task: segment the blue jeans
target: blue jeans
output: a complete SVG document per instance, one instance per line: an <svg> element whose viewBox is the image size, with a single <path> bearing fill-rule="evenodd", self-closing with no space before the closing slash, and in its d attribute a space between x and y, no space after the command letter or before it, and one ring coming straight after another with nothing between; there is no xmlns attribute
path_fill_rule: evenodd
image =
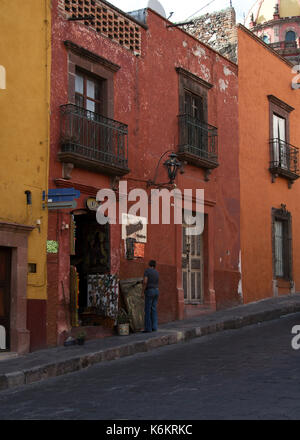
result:
<svg viewBox="0 0 300 440"><path fill-rule="evenodd" d="M159 290L156 288L152 289L149 289L145 290L145 326L144 330L148 332L155 331L157 330L158 326L157 305L159 294Z"/></svg>

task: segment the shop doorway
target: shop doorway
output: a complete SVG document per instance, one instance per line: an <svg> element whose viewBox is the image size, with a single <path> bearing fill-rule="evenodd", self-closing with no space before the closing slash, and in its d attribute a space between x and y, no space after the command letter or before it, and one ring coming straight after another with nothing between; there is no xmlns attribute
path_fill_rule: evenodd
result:
<svg viewBox="0 0 300 440"><path fill-rule="evenodd" d="M78 215L73 215L74 238L73 253L71 257L71 296L77 296L77 305L78 325L96 325L95 317L92 311L93 305L88 293L88 285L92 275L102 275L110 273L110 248L109 225L101 225L97 223L95 213L93 212L89 212ZM77 323L73 321L73 325Z"/></svg>
<svg viewBox="0 0 300 440"><path fill-rule="evenodd" d="M11 292L11 249L6 247L0 247L0 318L1 344L0 348L1 352L3 349L10 350L10 314ZM5 341L5 344L2 343Z"/></svg>
<svg viewBox="0 0 300 440"><path fill-rule="evenodd" d="M186 231L187 227L183 224L182 231L182 279L184 294L184 299L186 304L203 304L204 298L203 262L204 259L203 254L203 234L199 235L187 235Z"/></svg>

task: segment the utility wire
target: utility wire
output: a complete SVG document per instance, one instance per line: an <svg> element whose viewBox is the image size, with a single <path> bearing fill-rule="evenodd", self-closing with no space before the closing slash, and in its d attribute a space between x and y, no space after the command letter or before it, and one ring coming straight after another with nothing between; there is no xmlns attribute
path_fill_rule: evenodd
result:
<svg viewBox="0 0 300 440"><path fill-rule="evenodd" d="M200 9L198 10L193 14L183 21L188 21L189 19L193 17L201 11L216 1L214 0L211 1Z"/></svg>

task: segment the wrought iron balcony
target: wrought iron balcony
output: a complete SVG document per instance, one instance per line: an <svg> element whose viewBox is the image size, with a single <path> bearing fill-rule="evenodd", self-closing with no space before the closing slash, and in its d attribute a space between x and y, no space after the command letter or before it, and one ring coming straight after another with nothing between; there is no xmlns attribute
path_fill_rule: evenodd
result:
<svg viewBox="0 0 300 440"><path fill-rule="evenodd" d="M293 49L298 47L297 41L278 41L280 42L271 43L268 45L272 48L276 50L277 49Z"/></svg>
<svg viewBox="0 0 300 440"><path fill-rule="evenodd" d="M60 161L74 164L76 166L89 169L107 174L116 175L123 175L129 173L128 164L128 129L127 125L121 123L105 117L72 104L68 104L60 107L61 116L60 123L61 121L60 141L61 149L58 155Z"/></svg>
<svg viewBox="0 0 300 440"><path fill-rule="evenodd" d="M196 119L191 116L185 114L179 116L179 150L178 155L182 161L185 161L196 166L210 170L219 167L218 158L218 132L217 128Z"/></svg>
<svg viewBox="0 0 300 440"><path fill-rule="evenodd" d="M270 139L270 171L272 174L273 183L279 175L284 177L289 180L289 186L291 186L295 180L296 180L300 177L299 166L299 149L296 147L282 140L278 139Z"/></svg>

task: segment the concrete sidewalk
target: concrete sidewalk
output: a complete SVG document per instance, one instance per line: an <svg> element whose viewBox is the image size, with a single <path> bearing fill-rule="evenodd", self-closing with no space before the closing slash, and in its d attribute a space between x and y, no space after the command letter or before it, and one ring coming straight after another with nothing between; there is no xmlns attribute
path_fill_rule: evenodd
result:
<svg viewBox="0 0 300 440"><path fill-rule="evenodd" d="M115 336L103 339L87 341L84 346L78 346L60 347L43 350L21 356L8 357L5 353L0 353L0 390L11 388L40 381L48 378L74 372L104 361L109 361L132 355L137 353L150 351L163 346L185 342L193 338L199 337L225 330L236 329L249 325L278 318L285 315L300 312L300 294L269 299L223 311L219 311L214 313L187 320L161 325L158 332L148 334L138 333L127 336Z"/></svg>

